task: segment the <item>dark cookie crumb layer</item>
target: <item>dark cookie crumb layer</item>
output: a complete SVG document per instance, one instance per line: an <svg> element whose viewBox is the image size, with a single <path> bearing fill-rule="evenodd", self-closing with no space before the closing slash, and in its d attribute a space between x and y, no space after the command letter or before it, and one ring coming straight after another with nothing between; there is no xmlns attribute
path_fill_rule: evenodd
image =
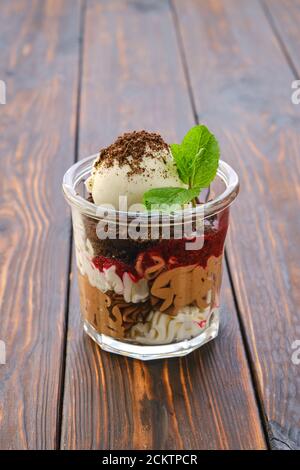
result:
<svg viewBox="0 0 300 470"><path fill-rule="evenodd" d="M128 176L132 176L134 174L141 174L145 171L141 164L145 153L146 147L148 147L149 151L146 157L153 158L157 158L151 153L163 150L169 150L168 144L165 142L159 134L153 132L151 133L144 130L140 131L136 131L125 133L117 138L115 142L109 146L101 150L99 156L94 165L96 169L100 166L110 167L113 166L116 161L120 167L126 164L130 166L130 172L128 172Z"/></svg>

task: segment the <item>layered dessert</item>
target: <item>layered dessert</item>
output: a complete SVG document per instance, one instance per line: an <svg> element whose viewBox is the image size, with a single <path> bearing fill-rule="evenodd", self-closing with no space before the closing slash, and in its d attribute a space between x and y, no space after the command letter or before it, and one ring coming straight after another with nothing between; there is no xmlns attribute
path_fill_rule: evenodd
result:
<svg viewBox="0 0 300 470"><path fill-rule="evenodd" d="M100 238L98 228L99 218L89 216L73 209L73 220L79 281L81 309L84 319L97 333L123 341L141 345L159 345L175 343L193 338L202 333L219 316L219 296L222 273L222 260L224 243L228 226L228 208L212 216L203 218L203 233L197 236L202 240L201 249L187 249L187 239L184 234L179 238L175 238L175 232L171 229L169 238L165 239L161 233L155 239L149 226L148 237L134 238L120 236L120 224L116 218L116 237ZM219 152L215 139L204 126L198 126L182 143L182 147L176 144L169 146L159 134L142 131L123 134L110 146L101 150L93 165L92 171L85 184L87 200L100 207L114 207L118 213L120 201L119 196L126 196L128 207L150 212L154 206L159 215L170 202L183 210L192 211L195 206L201 206L200 197L201 192L215 176L218 164Z"/></svg>

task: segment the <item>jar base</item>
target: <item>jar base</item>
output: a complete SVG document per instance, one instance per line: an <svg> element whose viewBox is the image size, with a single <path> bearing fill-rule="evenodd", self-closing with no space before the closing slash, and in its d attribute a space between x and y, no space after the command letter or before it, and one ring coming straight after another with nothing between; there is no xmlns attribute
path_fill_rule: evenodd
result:
<svg viewBox="0 0 300 470"><path fill-rule="evenodd" d="M153 345L139 345L121 341L97 332L93 326L86 320L83 320L83 327L85 332L105 351L145 361L150 360L184 356L207 343L217 337L219 328L219 315L215 315L210 324L205 330L197 336L191 339L171 344Z"/></svg>

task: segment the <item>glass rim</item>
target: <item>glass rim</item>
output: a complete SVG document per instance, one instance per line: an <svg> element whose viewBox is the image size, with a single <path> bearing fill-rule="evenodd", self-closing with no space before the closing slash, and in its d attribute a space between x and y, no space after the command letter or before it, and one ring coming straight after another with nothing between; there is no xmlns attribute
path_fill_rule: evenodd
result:
<svg viewBox="0 0 300 470"><path fill-rule="evenodd" d="M113 217L121 219L123 217L129 218L150 219L148 217L161 216L161 212L157 211L123 211L112 209L108 209L105 205L99 206L87 200L76 192L76 185L85 177L89 177L94 160L98 157L98 154L93 154L73 164L64 174L62 186L65 198L71 207L76 207L82 213L93 218L98 219L102 218L97 213L101 207L103 211L110 213ZM193 217L199 215L206 218L215 214L223 210L233 203L239 191L239 179L237 173L229 164L220 159L217 171L217 175L225 184L225 190L215 198L207 202L199 204L195 207L187 208L175 212L171 214L170 218L176 219L176 217Z"/></svg>

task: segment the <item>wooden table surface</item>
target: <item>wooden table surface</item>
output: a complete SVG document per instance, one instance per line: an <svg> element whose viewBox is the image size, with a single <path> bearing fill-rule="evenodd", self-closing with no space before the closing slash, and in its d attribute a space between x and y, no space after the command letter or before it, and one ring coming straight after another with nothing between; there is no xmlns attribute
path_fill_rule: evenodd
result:
<svg viewBox="0 0 300 470"><path fill-rule="evenodd" d="M0 0L0 79L6 83L6 105L0 104L0 162L1 174L0 197L0 297L1 301L0 338L6 345L6 364L0 365L0 449L300 449L300 366L292 359L294 342L300 339L300 216L300 106L291 102L293 80L300 79L300 0ZM168 142L179 141L195 121L207 124L220 140L223 158L237 170L241 181L241 192L232 209L231 225L227 243L222 298L222 322L219 338L184 358L145 363L103 352L81 331L75 261L73 257L70 212L62 196L61 181L65 170L75 161L97 151L125 130L144 128L159 131Z"/></svg>

